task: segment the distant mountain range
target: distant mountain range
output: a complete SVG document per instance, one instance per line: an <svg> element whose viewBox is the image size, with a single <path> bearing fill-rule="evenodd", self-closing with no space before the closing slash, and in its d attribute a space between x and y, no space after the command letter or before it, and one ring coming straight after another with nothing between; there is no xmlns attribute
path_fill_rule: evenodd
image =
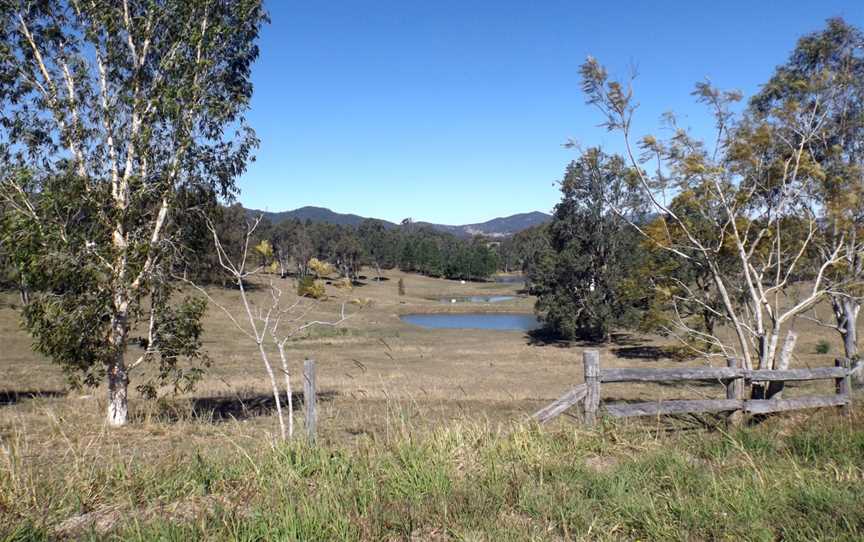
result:
<svg viewBox="0 0 864 542"><path fill-rule="evenodd" d="M483 235L493 237L504 237L512 235L529 228L548 222L552 218L548 213L534 212L516 214L511 216L495 218L485 222L465 225L446 225L423 222L415 222L416 225L428 227L462 237L470 237L476 235ZM296 219L302 221L322 222L346 226L356 227L367 218L358 215L338 213L326 208L310 206L305 206L294 210L279 212L260 211L248 209L248 213L253 215L262 214L275 224L287 220ZM385 225L395 228L397 224L382 220Z"/></svg>

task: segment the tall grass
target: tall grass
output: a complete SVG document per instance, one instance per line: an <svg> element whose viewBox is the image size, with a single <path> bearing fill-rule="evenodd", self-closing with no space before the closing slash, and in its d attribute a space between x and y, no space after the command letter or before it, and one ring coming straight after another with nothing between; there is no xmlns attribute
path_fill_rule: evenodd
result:
<svg viewBox="0 0 864 542"><path fill-rule="evenodd" d="M0 540L46 540L56 538L136 540L572 540L861 540L864 530L864 426L825 415L815 423L765 425L731 432L658 432L639 426L606 425L595 433L564 426L549 431L526 425L498 428L480 424L455 424L422 434L401 428L385 439L371 438L354 447L327 445L311 448L299 442L261 447L252 452L227 442L218 449L176 454L169 451L158 459L136 460L121 454L88 458L82 444L69 443L68 462L49 466L28 464L25 435L14 435L5 441L0 466Z"/></svg>

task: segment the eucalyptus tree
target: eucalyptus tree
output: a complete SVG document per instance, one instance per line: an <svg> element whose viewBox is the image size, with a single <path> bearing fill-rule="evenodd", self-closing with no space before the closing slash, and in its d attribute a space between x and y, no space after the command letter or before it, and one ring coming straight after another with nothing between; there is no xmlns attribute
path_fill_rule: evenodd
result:
<svg viewBox="0 0 864 542"><path fill-rule="evenodd" d="M266 15L259 0L0 0L0 158L3 162L2 196L12 210L14 227L6 230L19 247L14 255L34 292L23 316L36 348L58 362L74 381L94 384L108 377L108 424L126 424L130 365L159 358L159 376L178 375L177 357L195 352L166 351L169 326L194 336L202 310L167 311L167 292L172 254L182 250L182 229L175 227L177 215L185 211L180 193L192 189L228 199L236 193L235 177L243 171L258 140L243 119L253 91L249 72L258 53L256 42ZM149 324L145 354L131 363L127 359L130 330L140 318Z"/></svg>
<svg viewBox="0 0 864 542"><path fill-rule="evenodd" d="M843 245L839 239L824 248L813 263L804 257L814 251L825 202L818 190L824 173L815 157L826 129L825 117L818 101L784 101L785 114L766 118L748 116L737 122L730 105L742 98L739 92L722 92L706 83L697 84L694 95L711 109L715 122L717 140L708 145L677 125L673 116L668 117L672 135L664 140L649 135L636 142L632 129L636 108L631 84L611 79L605 69L591 57L582 67L583 88L589 104L596 106L604 115L606 128L622 135L627 158L637 177L636 188L670 231L659 240L646 234L637 222L630 224L658 248L708 270L721 307L715 316L732 331L733 341L718 333L700 337L715 347L715 355L741 358L745 368L778 369L788 367L797 336L792 328L795 320L830 294L831 286L826 276L842 262ZM690 199L689 211L699 214L698 228L672 206L672 200L683 195ZM692 335L701 333L679 319L680 332ZM700 292L693 291L690 300L711 308ZM729 246L735 252L735 265L729 268L725 265ZM762 395L763 386L755 386L754 395Z"/></svg>
<svg viewBox="0 0 864 542"><path fill-rule="evenodd" d="M638 263L638 240L621 213L635 220L642 206L637 193L629 189L633 176L623 158L605 154L599 147L586 150L579 159L570 163L561 184L562 199L555 208L552 220L546 228L549 248L540 255L539 265L534 266L529 277L533 291L537 296L536 311L549 328L567 338L583 337L598 340L608 340L613 328L635 323L636 307L630 276Z"/></svg>
<svg viewBox="0 0 864 542"><path fill-rule="evenodd" d="M777 68L771 79L751 101L750 112L754 117L767 122L790 115L790 104L812 104L809 109L791 110L799 124L801 113L818 115L824 126L812 146L814 160L820 165L821 175L813 188L823 204L819 235L814 238L816 258L823 258L839 244L841 248L841 263L824 276L830 285L829 298L833 314L833 322L828 323L816 318L817 322L835 329L841 336L846 358L858 359L857 324L864 293L864 33L840 19L831 19L823 31L802 37L787 62Z"/></svg>

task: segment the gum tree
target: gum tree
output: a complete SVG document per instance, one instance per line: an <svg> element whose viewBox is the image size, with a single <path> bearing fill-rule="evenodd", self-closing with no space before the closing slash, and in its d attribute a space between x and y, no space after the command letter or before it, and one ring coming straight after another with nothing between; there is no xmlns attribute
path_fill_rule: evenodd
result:
<svg viewBox="0 0 864 542"><path fill-rule="evenodd" d="M825 30L801 38L786 63L778 67L770 80L750 102L752 116L768 122L788 114L790 103L818 103L818 115L824 118L824 128L813 145L813 154L823 173L814 188L823 204L819 236L815 237L816 257L822 258L841 242L841 262L825 275L830 284L829 298L834 322L824 322L814 317L817 322L837 331L843 341L845 358L858 359L857 324L864 292L864 36L860 30L839 19L830 19Z"/></svg>
<svg viewBox="0 0 864 542"><path fill-rule="evenodd" d="M561 183L562 198L555 208L552 220L547 228L549 247L540 257L540 263L529 276L533 291L537 296L536 310L547 326L557 333L569 339L580 337L606 341L614 328L633 324L638 300L633 297L632 270L637 264L638 239L627 225L624 215L632 219L641 207L637 192L628 189L633 176L623 158L607 155L596 147L585 151L578 160L571 162Z"/></svg>
<svg viewBox="0 0 864 542"><path fill-rule="evenodd" d="M832 290L826 276L842 262L844 236L823 247L817 259L807 258L815 249L825 202L818 192L824 173L816 158L826 127L823 103L818 99L799 102L790 99L782 104L782 113L770 118L751 116L736 121L729 105L742 98L738 92L721 92L705 82L697 85L693 94L713 112L717 140L710 146L679 127L671 115L667 119L672 135L664 141L649 135L635 141L631 126L636 109L631 84L610 79L606 70L591 57L582 66L583 90L589 103L603 112L606 128L622 135L627 158L637 175L637 189L661 220L662 236L650 235L637 223L630 224L658 248L707 270L722 308L715 313L732 333L732 340L720 333L699 337L716 348L717 355L741 358L744 368L781 369L789 365L797 336L792 328L794 320L823 300ZM675 210L674 200L686 197L690 216L699 216L696 222ZM682 333L696 335L700 333L680 318L677 323ZM712 308L699 291L691 293L690 301ZM735 265L726 268L727 251L730 245L735 255ZM756 385L754 395L765 395L764 387Z"/></svg>
<svg viewBox="0 0 864 542"><path fill-rule="evenodd" d="M252 91L249 71L258 53L256 42L265 14L260 0L0 0L0 159L5 164L1 195L12 210L14 227L6 230L19 248L15 256L34 294L23 315L36 349L56 360L73 380L93 384L107 378L109 398L107 418L110 425L126 424L130 361L126 359L131 327L140 319L149 327L143 361L161 357L160 376L172 375L178 356L195 352L166 352L169 324L192 333L202 310L167 311L167 289L172 255L182 250L183 238L174 221L185 209L180 193L200 192L212 198L233 196L236 176L244 170L257 139L243 121Z"/></svg>

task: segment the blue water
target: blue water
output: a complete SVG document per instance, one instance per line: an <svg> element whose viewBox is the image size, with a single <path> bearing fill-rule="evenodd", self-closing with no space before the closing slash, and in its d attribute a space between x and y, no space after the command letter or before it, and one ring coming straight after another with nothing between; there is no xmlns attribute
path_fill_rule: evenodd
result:
<svg viewBox="0 0 864 542"><path fill-rule="evenodd" d="M531 314L503 313L466 313L460 314L441 313L437 314L411 314L400 316L401 320L407 323L431 329L474 329L495 330L530 331L538 328L540 324L535 316Z"/></svg>
<svg viewBox="0 0 864 542"><path fill-rule="evenodd" d="M493 277L494 281L498 283L511 283L516 284L525 282L525 276L521 274L517 274L513 275L497 275Z"/></svg>
<svg viewBox="0 0 864 542"><path fill-rule="evenodd" d="M472 296L467 296L445 297L440 298L441 302L446 304L459 303L496 303L508 301L515 299L515 296L509 295L476 295Z"/></svg>

